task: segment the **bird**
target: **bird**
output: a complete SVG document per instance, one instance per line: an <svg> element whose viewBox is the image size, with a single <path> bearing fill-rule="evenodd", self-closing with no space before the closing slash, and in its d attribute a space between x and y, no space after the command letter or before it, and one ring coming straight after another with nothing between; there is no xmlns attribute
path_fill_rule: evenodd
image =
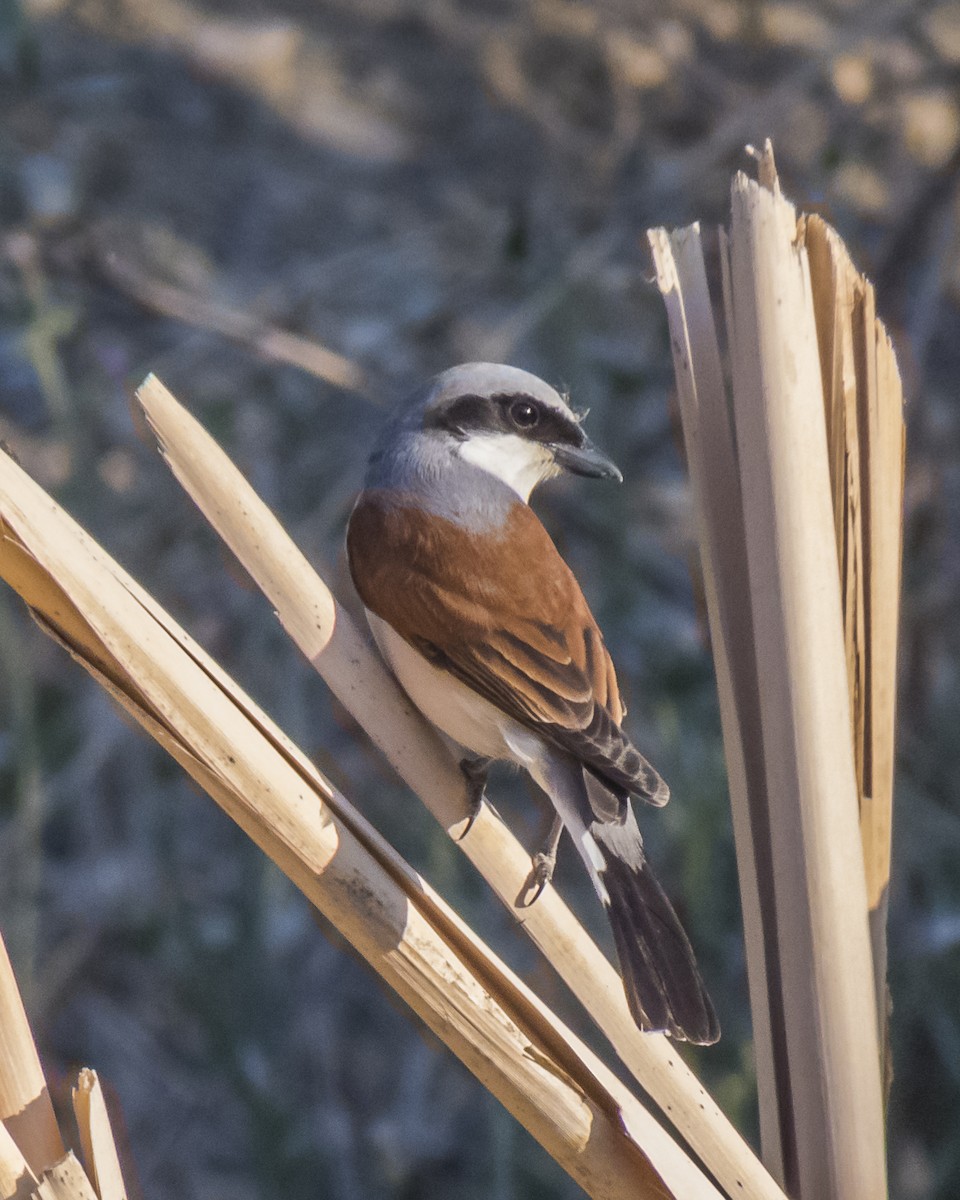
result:
<svg viewBox="0 0 960 1200"><path fill-rule="evenodd" d="M574 844L611 925L629 1010L638 1028L707 1046L719 1038L719 1024L686 933L647 859L631 800L659 808L670 798L667 785L622 729L624 710L612 660L578 582L528 502L537 485L562 473L622 482L617 466L590 441L568 399L537 376L514 366L481 362L458 365L439 374L398 407L373 446L362 488L349 518L346 541L349 571L380 653L407 696L454 750L467 781L474 815L482 804L488 767L504 760L526 771L556 811L550 836L530 869L536 898L552 877L558 844L564 829Z"/></svg>

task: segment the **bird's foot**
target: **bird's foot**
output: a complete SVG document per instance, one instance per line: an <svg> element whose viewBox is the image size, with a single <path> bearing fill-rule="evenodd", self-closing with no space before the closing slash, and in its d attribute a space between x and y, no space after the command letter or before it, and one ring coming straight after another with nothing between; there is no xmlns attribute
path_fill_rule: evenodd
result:
<svg viewBox="0 0 960 1200"><path fill-rule="evenodd" d="M556 863L558 845L563 829L562 821L558 815L554 820L547 838L541 850L533 856L531 870L524 892L525 897L532 889L532 894L524 902L524 906L529 906L537 901L545 888L552 879Z"/></svg>
<svg viewBox="0 0 960 1200"><path fill-rule="evenodd" d="M485 790L491 759L485 758L470 759L466 758L459 763L460 769L466 780L467 784L468 817L466 826L457 840L461 841L469 833L479 814L485 798Z"/></svg>
<svg viewBox="0 0 960 1200"><path fill-rule="evenodd" d="M532 861L532 869L528 878L527 891L533 889L533 893L526 902L528 906L533 904L540 896L547 885L552 879L556 863L556 850L551 855L543 850L534 855Z"/></svg>

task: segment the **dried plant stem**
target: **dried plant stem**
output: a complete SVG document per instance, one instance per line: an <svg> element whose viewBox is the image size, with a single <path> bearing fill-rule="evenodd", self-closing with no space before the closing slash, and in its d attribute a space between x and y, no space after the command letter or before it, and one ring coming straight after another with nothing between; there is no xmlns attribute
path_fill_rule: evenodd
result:
<svg viewBox="0 0 960 1200"><path fill-rule="evenodd" d="M786 1071L786 1044L775 924L770 918L775 909L773 874L768 870L770 833L766 797L766 779L751 599L745 585L748 573L740 480L736 463L735 435L729 412L715 324L708 290L699 225L669 233L661 228L648 232L658 277L669 318L687 464L692 487L729 782L746 945L763 1160L778 1179L784 1179L782 1114L776 1084Z"/></svg>
<svg viewBox="0 0 960 1200"><path fill-rule="evenodd" d="M46 1084L25 1011L3 940L0 937L0 1120L32 1172L37 1176L62 1159L64 1151Z"/></svg>
<svg viewBox="0 0 960 1200"><path fill-rule="evenodd" d="M116 1165L108 1187L96 1190L78 1160L63 1146L23 1005L2 937L0 937L0 1200L126 1200L116 1152L104 1110L96 1132L98 1151L104 1161L111 1158ZM85 1131L83 1113L79 1113L82 1138ZM5 558L0 548L0 563ZM83 1074L95 1078L91 1071Z"/></svg>
<svg viewBox="0 0 960 1200"><path fill-rule="evenodd" d="M2 1121L0 1121L0 1200L20 1200L26 1187L36 1187L37 1178L31 1170L18 1146Z"/></svg>
<svg viewBox="0 0 960 1200"><path fill-rule="evenodd" d="M903 447L899 392L892 350L872 311L872 294L831 239L815 221L802 222L781 195L769 143L760 159L760 185L738 176L733 184L731 230L721 236L726 328L732 366L733 406L728 405L698 229L650 231L659 284L666 302L698 518L733 804L755 1025L764 1159L792 1194L811 1200L874 1200L887 1194L875 984L883 986L866 921L885 890L889 867L889 803L892 787L894 673L900 546L899 511ZM870 489L859 481L866 461L875 462ZM863 507L872 501L873 524L863 521ZM875 742L871 713L881 726Z"/></svg>
<svg viewBox="0 0 960 1200"><path fill-rule="evenodd" d="M87 1168L100 1200L126 1200L126 1192L116 1145L101 1085L94 1071L86 1068L80 1071L77 1085L72 1092L73 1106Z"/></svg>
<svg viewBox="0 0 960 1200"><path fill-rule="evenodd" d="M448 751L400 691L367 638L362 636L273 516L212 439L153 376L137 391L140 401L172 471L273 604L285 628L341 701L373 738L391 763L453 837L462 833L467 809L464 780ZM523 906L531 859L503 823L486 808L459 844L592 1016L624 1062L731 1196L781 1198L783 1193L664 1036L640 1034L628 1013L620 977L551 887L530 907Z"/></svg>
<svg viewBox="0 0 960 1200"><path fill-rule="evenodd" d="M853 1197L875 1200L886 1192L883 1122L863 861L860 843L840 598L817 341L807 264L796 242L796 213L780 196L740 176L735 180L729 257L735 338L733 351L734 400L757 653L777 902L777 913L799 1192L804 1198Z"/></svg>
<svg viewBox="0 0 960 1200"><path fill-rule="evenodd" d="M280 866L404 999L592 1196L614 1200L679 1197L717 1200L717 1189L606 1068L480 943L419 876L415 875L253 703L129 577L7 457L0 454L0 574L18 590L40 620L101 683L161 743Z"/></svg>
<svg viewBox="0 0 960 1200"><path fill-rule="evenodd" d="M81 1165L72 1152L68 1152L60 1161L45 1172L30 1200L99 1200L97 1193L90 1182Z"/></svg>
<svg viewBox="0 0 960 1200"><path fill-rule="evenodd" d="M902 554L905 435L902 388L891 342L875 312L874 288L855 268L838 234L817 216L802 221L802 233L808 252L819 340L836 534L840 567L848 682L854 721L853 738L879 1025L884 1032L887 1012L886 963L886 913L890 872L895 742L896 665Z"/></svg>

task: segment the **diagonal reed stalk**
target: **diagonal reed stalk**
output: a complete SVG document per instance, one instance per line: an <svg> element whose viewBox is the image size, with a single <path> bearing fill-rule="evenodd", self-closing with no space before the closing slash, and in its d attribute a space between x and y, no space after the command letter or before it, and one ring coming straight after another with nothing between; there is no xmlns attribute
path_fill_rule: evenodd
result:
<svg viewBox="0 0 960 1200"><path fill-rule="evenodd" d="M487 805L466 835L462 836L467 808L464 780L452 756L403 695L376 652L225 453L159 381L151 376L136 393L147 419L174 474L273 605L286 630L349 711L451 836L460 837L460 846L591 1015L623 1061L730 1196L782 1198L781 1190L664 1036L640 1033L630 1016L618 974L551 886L531 907L524 904L530 869L530 856Z"/></svg>
<svg viewBox="0 0 960 1200"><path fill-rule="evenodd" d="M668 314L686 450L694 495L732 798L754 1024L764 1160L790 1194L808 1200L875 1200L886 1195L882 1078L885 1006L885 902L890 857L896 641L902 536L903 444L902 392L890 343L874 312L872 288L856 273L837 235L817 218L804 218L781 196L769 143L760 159L760 184L738 175L733 184L731 230L721 233L723 319L715 320L698 227L648 233ZM732 375L732 405L728 399L716 327L725 324Z"/></svg>
<svg viewBox="0 0 960 1200"><path fill-rule="evenodd" d="M592 1197L615 1199L718 1198L717 1188L606 1067L515 978L224 673L131 578L5 455L0 454L0 574L21 594L40 622L257 842L370 963Z"/></svg>

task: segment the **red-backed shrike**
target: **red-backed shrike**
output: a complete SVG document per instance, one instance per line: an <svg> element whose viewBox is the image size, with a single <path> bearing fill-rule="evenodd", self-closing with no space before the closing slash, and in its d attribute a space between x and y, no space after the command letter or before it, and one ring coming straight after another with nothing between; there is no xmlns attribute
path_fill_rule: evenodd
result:
<svg viewBox="0 0 960 1200"><path fill-rule="evenodd" d="M542 886L550 877L561 829L569 832L612 924L630 1011L641 1029L666 1031L677 1038L708 1045L719 1037L718 1022L699 974L688 938L645 857L630 797L658 806L668 801L668 787L621 730L623 708L611 659L577 582L527 501L535 485L562 472L620 480L620 471L586 438L579 418L556 391L528 372L506 366L478 363L459 366L438 376L404 406L384 432L371 457L364 487L350 518L347 541L351 573L382 655L415 705L458 748L479 804L488 762L505 759L524 768L548 796L558 815L548 848L535 859L535 880Z"/></svg>

